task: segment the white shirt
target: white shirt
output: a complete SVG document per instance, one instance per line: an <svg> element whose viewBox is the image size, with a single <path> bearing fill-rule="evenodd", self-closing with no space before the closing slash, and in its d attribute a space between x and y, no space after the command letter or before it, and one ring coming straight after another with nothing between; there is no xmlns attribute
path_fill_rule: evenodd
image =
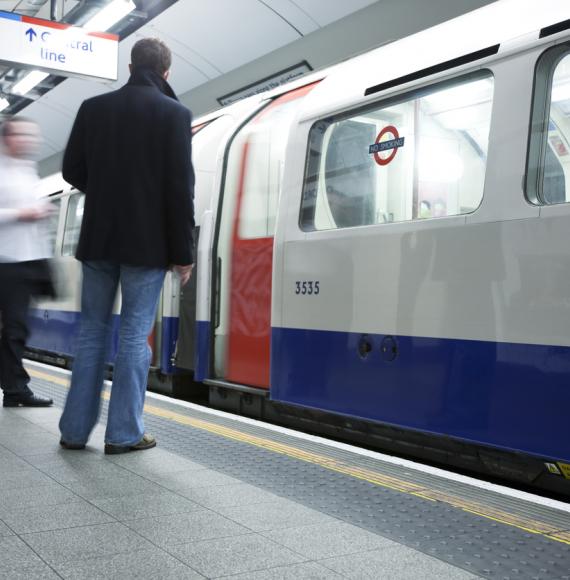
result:
<svg viewBox="0 0 570 580"><path fill-rule="evenodd" d="M0 151L0 262L19 262L46 258L50 256L46 233L47 224L45 220L29 222L18 221L19 209L30 207L42 207L46 204L38 199L37 190L39 182L35 162L11 157Z"/></svg>

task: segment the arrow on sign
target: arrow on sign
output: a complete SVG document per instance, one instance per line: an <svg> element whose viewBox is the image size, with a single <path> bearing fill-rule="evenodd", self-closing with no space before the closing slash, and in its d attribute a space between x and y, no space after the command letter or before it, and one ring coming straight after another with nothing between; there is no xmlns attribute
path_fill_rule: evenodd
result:
<svg viewBox="0 0 570 580"><path fill-rule="evenodd" d="M38 36L37 35L37 34L33 28L29 28L25 33L25 35L28 35L30 43L31 42L32 42L34 37Z"/></svg>

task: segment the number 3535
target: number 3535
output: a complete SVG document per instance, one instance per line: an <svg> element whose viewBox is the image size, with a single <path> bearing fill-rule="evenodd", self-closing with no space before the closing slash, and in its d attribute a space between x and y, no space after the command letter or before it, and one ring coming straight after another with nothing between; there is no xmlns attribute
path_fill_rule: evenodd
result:
<svg viewBox="0 0 570 580"><path fill-rule="evenodd" d="M318 295L320 292L320 281L295 281L295 294L300 295Z"/></svg>

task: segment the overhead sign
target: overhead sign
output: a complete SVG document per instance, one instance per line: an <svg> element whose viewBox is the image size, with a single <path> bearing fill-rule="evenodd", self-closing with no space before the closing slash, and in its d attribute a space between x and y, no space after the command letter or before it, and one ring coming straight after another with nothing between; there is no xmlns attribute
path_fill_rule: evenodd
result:
<svg viewBox="0 0 570 580"><path fill-rule="evenodd" d="M118 67L118 45L119 39L117 35L101 32L87 32L80 28L66 24L0 11L0 62L37 69L67 76L77 76L110 80L116 80Z"/></svg>
<svg viewBox="0 0 570 580"><path fill-rule="evenodd" d="M305 61L300 63L254 83L236 91L221 97L217 99L221 106L227 106L244 98L270 90L287 83L295 79L312 70L311 66Z"/></svg>

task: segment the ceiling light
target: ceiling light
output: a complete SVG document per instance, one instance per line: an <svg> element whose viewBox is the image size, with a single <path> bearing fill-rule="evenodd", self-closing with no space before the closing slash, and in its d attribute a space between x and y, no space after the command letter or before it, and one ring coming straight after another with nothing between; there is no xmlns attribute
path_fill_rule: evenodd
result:
<svg viewBox="0 0 570 580"><path fill-rule="evenodd" d="M24 95L50 75L46 73L39 71L32 71L12 87L11 92L18 95Z"/></svg>
<svg viewBox="0 0 570 580"><path fill-rule="evenodd" d="M0 111L4 110L5 109L10 106L10 104L8 100L4 98L0 98Z"/></svg>
<svg viewBox="0 0 570 580"><path fill-rule="evenodd" d="M135 9L136 7L132 0L114 0L108 4L86 23L81 27L85 30L90 31L106 31Z"/></svg>

